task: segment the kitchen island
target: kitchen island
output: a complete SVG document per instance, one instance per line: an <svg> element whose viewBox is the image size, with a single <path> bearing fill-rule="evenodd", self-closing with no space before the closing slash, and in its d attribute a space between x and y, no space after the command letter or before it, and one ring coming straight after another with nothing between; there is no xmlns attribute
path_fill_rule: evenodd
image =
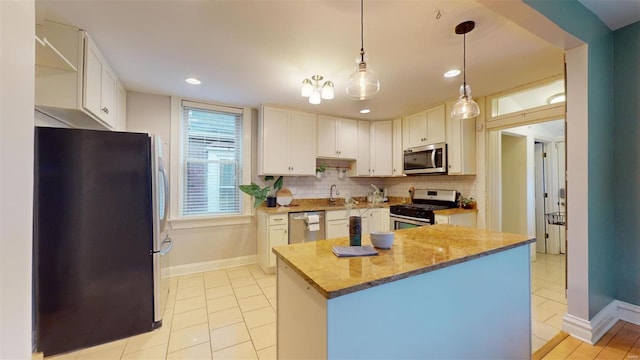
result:
<svg viewBox="0 0 640 360"><path fill-rule="evenodd" d="M332 253L332 245L347 246L348 237L284 246L273 247L277 258L277 352L280 359L317 358L421 358L529 358L531 353L530 282L529 244L535 240L524 236L446 225L434 225L396 231L392 249L380 250L378 256L338 258ZM370 244L369 234L362 236L363 245Z"/></svg>

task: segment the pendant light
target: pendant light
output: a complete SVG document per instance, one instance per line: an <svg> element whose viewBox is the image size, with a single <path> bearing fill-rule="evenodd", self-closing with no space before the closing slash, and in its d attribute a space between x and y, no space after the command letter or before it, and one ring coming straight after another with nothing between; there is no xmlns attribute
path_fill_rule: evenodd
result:
<svg viewBox="0 0 640 360"><path fill-rule="evenodd" d="M353 99L362 100L366 99L377 93L380 88L379 80L376 74L369 68L367 68L366 58L364 50L363 21L363 0L361 0L361 47L359 56L356 60L357 65L354 71L349 78L346 90L348 96Z"/></svg>
<svg viewBox="0 0 640 360"><path fill-rule="evenodd" d="M473 30L475 26L475 21L465 21L465 22L458 24L455 29L455 33L459 35L463 34L463 83L460 88L460 96L458 101L454 105L451 112L451 117L455 119L464 119L476 117L481 113L478 105L471 96L471 91L470 87L466 82L466 34Z"/></svg>

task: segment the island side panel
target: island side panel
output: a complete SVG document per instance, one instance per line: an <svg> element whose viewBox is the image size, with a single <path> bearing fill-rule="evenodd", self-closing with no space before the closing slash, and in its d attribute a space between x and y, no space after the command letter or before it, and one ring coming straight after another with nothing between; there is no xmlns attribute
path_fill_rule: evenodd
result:
<svg viewBox="0 0 640 360"><path fill-rule="evenodd" d="M453 358L478 359L518 358L523 359L531 357L530 277L529 246L520 246L509 250L482 257L456 265L331 299L327 303L328 359L371 359L404 358L437 359Z"/></svg>
<svg viewBox="0 0 640 360"><path fill-rule="evenodd" d="M277 359L327 359L327 325L326 298L320 294L278 257L277 265Z"/></svg>

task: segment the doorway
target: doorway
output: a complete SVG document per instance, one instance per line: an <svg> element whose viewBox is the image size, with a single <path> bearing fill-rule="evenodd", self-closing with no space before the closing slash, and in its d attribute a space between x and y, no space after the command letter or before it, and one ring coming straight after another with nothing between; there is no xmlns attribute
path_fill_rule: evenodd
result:
<svg viewBox="0 0 640 360"><path fill-rule="evenodd" d="M536 237L537 241L532 246L531 282L532 300L532 346L534 351L562 330L562 319L567 310L566 289L566 263L565 226L560 223L566 207L565 174L565 120L556 120L490 131L488 138L490 149L497 149L491 157L490 169L499 174L494 174L500 181L495 193L499 199L499 209L490 209L500 220L500 226L498 230L523 234Z"/></svg>

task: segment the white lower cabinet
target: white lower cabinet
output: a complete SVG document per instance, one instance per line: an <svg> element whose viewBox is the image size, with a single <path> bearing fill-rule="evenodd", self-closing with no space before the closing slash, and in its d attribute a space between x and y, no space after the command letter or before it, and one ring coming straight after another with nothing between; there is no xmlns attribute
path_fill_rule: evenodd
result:
<svg viewBox="0 0 640 360"><path fill-rule="evenodd" d="M350 213L351 216L358 216L359 214L363 214L361 221L361 234L367 234L373 231L389 231L390 227L390 213L388 208L372 208L365 213L365 209L352 209ZM346 210L326 211L326 238L329 239L349 236L349 215Z"/></svg>
<svg viewBox="0 0 640 360"><path fill-rule="evenodd" d="M258 264L265 272L270 273L275 272L276 258L272 251L272 247L282 245L288 245L288 213L271 215L260 211L257 217L258 222L257 225L258 239L257 246Z"/></svg>
<svg viewBox="0 0 640 360"><path fill-rule="evenodd" d="M477 226L476 215L476 211L467 211L467 212L445 215L440 214L435 214L434 219L434 224L448 224L467 227L471 227L476 228Z"/></svg>
<svg viewBox="0 0 640 360"><path fill-rule="evenodd" d="M331 239L339 237L344 237L349 235L349 218L347 210L336 210L334 211L326 211L326 238ZM357 212L352 214L357 216Z"/></svg>

